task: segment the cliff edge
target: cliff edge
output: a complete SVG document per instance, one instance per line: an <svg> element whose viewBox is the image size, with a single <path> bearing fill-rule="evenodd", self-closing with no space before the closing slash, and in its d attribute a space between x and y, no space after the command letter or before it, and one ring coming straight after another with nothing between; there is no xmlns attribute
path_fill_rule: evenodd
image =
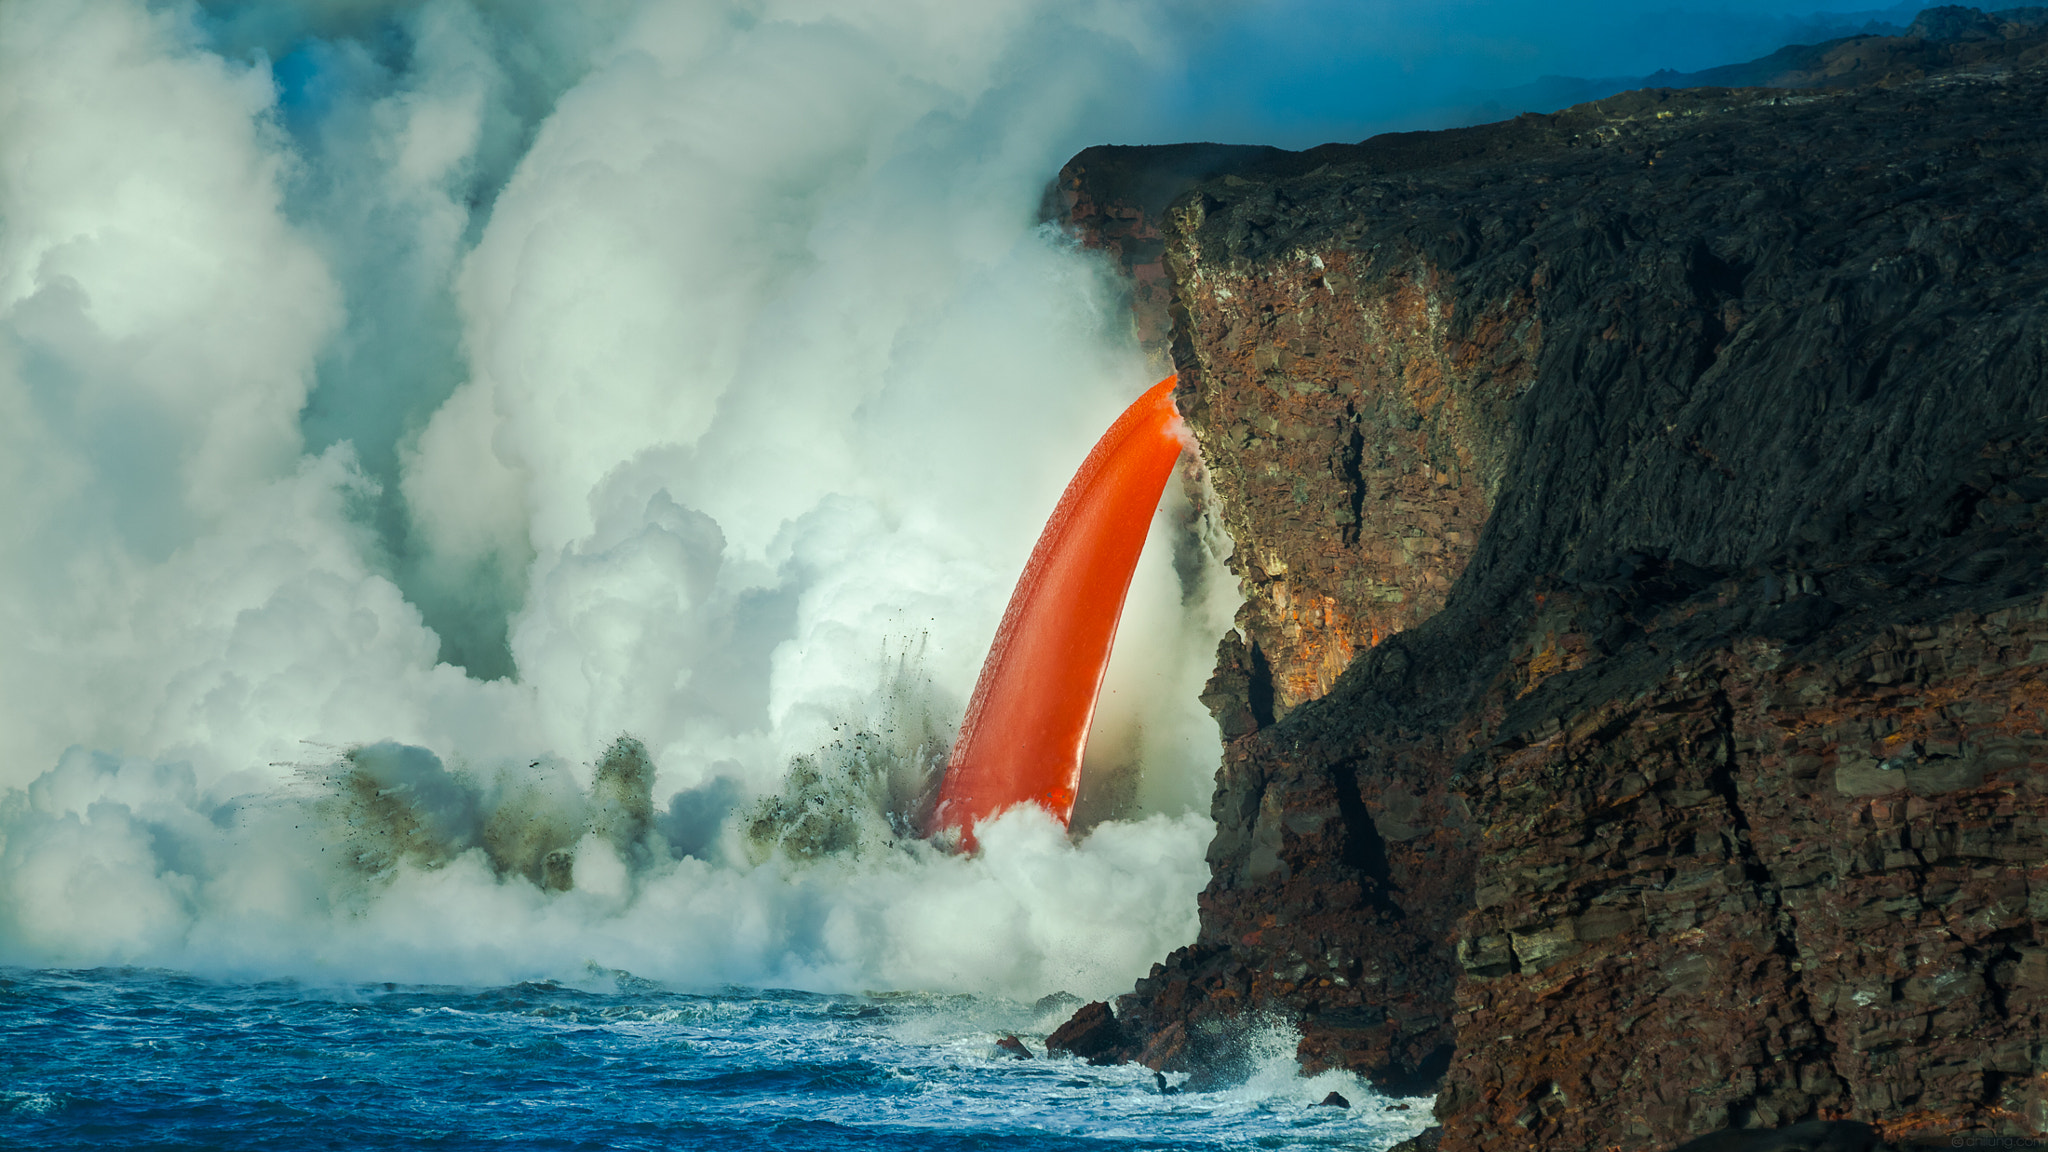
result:
<svg viewBox="0 0 2048 1152"><path fill-rule="evenodd" d="M1654 90L1496 125L1296 152L1181 153L1184 193L1151 216L1106 216L1117 197L1081 180L1062 193L1082 232L1116 218L1126 267L1156 261L1182 406L1201 443L1248 599L1205 697L1227 737L1199 937L1089 1023L1093 1055L1201 1071L1226 1057L1234 1031L1271 1014L1299 1024L1305 1065L1353 1068L1391 1091L1435 1091L1445 1149L1667 1147L1718 1129L1851 1117L1895 1142L2048 1126L2048 312L2048 69L2036 41L2019 32L1949 68L1841 90Z"/></svg>

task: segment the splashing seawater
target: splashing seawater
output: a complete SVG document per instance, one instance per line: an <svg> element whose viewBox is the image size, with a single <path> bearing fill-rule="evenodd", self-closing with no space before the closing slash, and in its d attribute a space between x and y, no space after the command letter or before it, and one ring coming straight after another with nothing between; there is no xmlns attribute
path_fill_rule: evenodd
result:
<svg viewBox="0 0 2048 1152"><path fill-rule="evenodd" d="M823 1149L1073 1152L1091 1148L1332 1150L1385 1148L1426 1123L1426 1104L1382 1099L1345 1074L1293 1075L1291 1040L1254 1047L1241 1088L1161 1095L1149 1069L1044 1059L1043 1037L1071 1007L1071 1001L1026 1002L929 994L841 996L735 989L682 993L619 973L590 970L574 980L474 989L413 985L218 984L152 971L0 972L0 1146L47 1149L130 1147L396 1148ZM1031 1061L1000 1059L995 1041L1015 1033L1037 1054ZM1331 1090L1351 1100L1349 1109L1315 1106Z"/></svg>

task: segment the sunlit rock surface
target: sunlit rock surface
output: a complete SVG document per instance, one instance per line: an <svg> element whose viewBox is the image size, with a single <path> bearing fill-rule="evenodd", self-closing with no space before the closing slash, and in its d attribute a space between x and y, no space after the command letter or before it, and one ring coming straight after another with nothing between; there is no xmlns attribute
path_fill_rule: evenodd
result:
<svg viewBox="0 0 2048 1152"><path fill-rule="evenodd" d="M1854 50L1919 60L1881 85L1826 91L1637 92L1546 117L1292 153L1169 155L1167 167L1198 184L1151 220L1134 192L1139 156L1083 152L1062 176L1083 242L1111 249L1137 277L1141 335L1150 226L1170 298L1171 352L1249 597L1206 697L1228 737L1200 936L1115 1003L1122 1058L1197 1072L1247 1020L1279 1014L1301 1024L1304 1063L1354 1069L1393 1089L1437 1088L1444 1149L1667 1147L1718 1129L1851 1117L1893 1142L2048 1131L2048 694L2048 71L2034 24L1950 22Z"/></svg>

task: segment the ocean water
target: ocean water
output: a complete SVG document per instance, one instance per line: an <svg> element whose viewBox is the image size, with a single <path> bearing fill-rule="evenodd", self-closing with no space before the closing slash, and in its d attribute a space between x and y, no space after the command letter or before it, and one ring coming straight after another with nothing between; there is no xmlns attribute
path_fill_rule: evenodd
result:
<svg viewBox="0 0 2048 1152"><path fill-rule="evenodd" d="M1427 1124L1428 1100L1386 1100L1345 1075L1296 1076L1284 1031L1253 1041L1240 1085L1216 1091L1162 1091L1150 1070L1046 1058L1042 1039L1072 1007L945 994L832 995L738 988L688 993L620 973L596 971L575 985L551 982L485 988L386 984L222 983L159 970L0 970L0 1147L17 1148L968 1149L1382 1149ZM1006 1033L1019 1034L1037 1058L1005 1059L995 1044ZM1334 1089L1351 1100L1348 1109L1317 1104Z"/></svg>

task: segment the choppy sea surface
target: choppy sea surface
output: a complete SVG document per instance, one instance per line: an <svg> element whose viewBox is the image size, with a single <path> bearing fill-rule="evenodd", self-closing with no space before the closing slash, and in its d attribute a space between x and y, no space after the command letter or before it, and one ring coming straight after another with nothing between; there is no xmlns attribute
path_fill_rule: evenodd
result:
<svg viewBox="0 0 2048 1152"><path fill-rule="evenodd" d="M588 981L481 988L379 984L226 983L152 970L0 971L0 1148L897 1149L1383 1149L1426 1124L1428 1101L1383 1099L1341 1073L1302 1079L1291 1071L1291 1038L1274 1034L1265 1052L1248 1051L1244 1083L1218 1091L1162 1091L1150 1070L1045 1058L1043 1037L1072 1007L931 994L846 996L745 989L683 993L620 973L594 973ZM1004 1059L995 1041L1015 1032L1038 1058ZM1318 1105L1334 1089L1350 1099L1349 1108Z"/></svg>

